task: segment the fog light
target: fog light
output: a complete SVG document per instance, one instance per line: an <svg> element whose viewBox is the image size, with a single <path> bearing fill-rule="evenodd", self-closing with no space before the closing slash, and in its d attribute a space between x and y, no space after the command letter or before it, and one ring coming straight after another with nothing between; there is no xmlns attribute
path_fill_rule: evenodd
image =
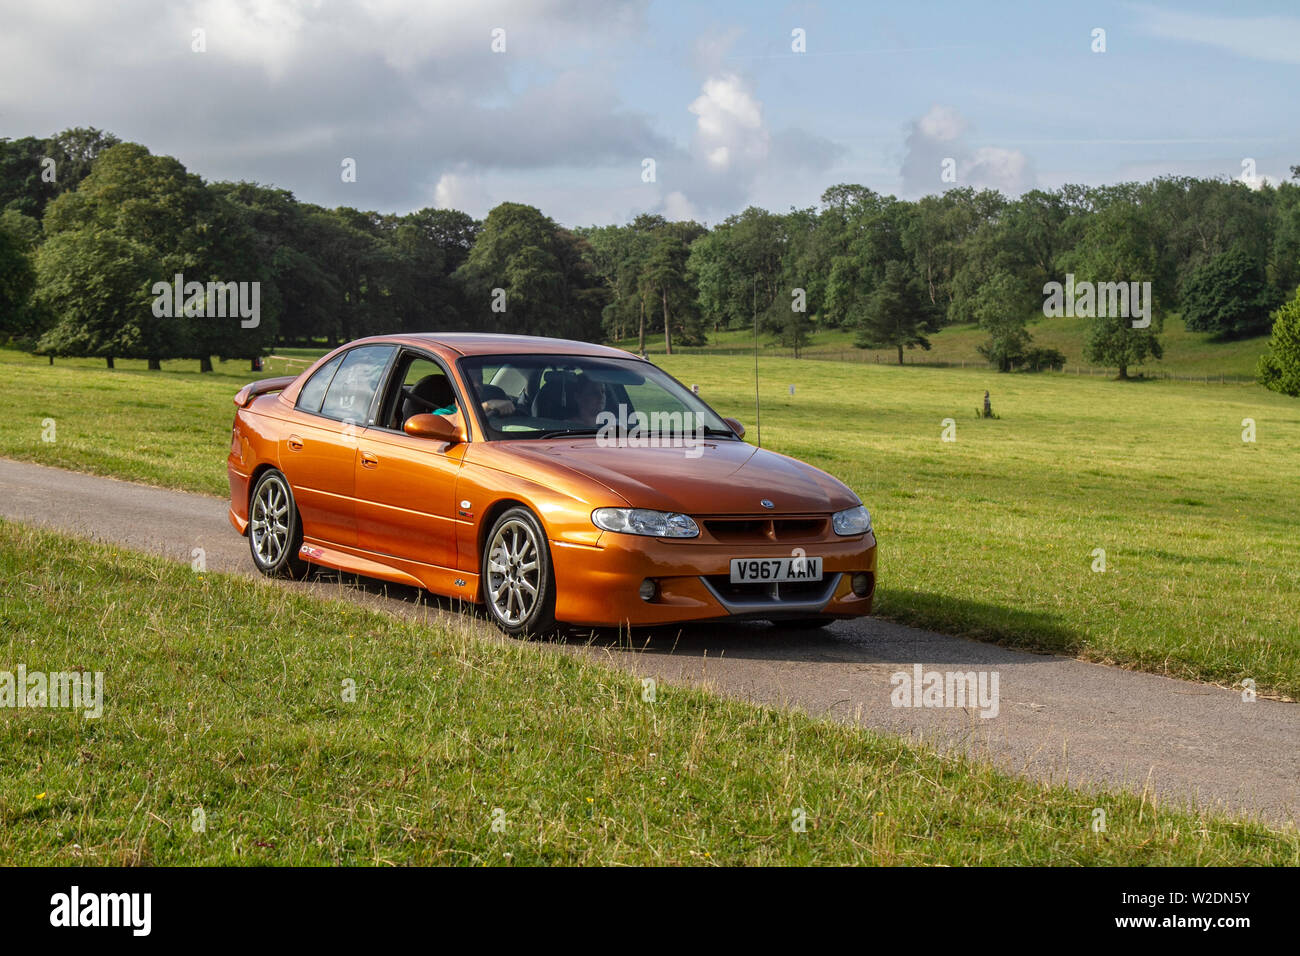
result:
<svg viewBox="0 0 1300 956"><path fill-rule="evenodd" d="M639 588L640 597L645 601L650 601L654 599L658 592L658 588L657 583L653 580L648 578L643 580Z"/></svg>
<svg viewBox="0 0 1300 956"><path fill-rule="evenodd" d="M872 592L872 575L869 573L856 573L852 576L851 583L852 590L856 597L865 597Z"/></svg>

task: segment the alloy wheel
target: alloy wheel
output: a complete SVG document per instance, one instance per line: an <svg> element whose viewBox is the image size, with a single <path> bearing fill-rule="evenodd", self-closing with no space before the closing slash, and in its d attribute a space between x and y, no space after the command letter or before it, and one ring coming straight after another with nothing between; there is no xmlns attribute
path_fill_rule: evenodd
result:
<svg viewBox="0 0 1300 956"><path fill-rule="evenodd" d="M250 536L254 553L262 565L269 568L277 565L283 557L290 538L290 502L287 489L279 479L271 479L262 483L254 500L250 520Z"/></svg>
<svg viewBox="0 0 1300 956"><path fill-rule="evenodd" d="M539 545L533 529L521 519L511 518L497 528L490 544L487 579L487 596L495 612L507 626L516 627L526 620L537 602L542 582L542 570L539 553Z"/></svg>

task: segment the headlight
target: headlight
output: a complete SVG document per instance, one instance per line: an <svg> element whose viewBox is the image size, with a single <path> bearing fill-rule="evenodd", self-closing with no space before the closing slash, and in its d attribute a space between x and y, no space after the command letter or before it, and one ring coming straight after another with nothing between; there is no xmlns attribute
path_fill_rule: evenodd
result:
<svg viewBox="0 0 1300 956"><path fill-rule="evenodd" d="M647 536L673 538L690 538L698 536L699 530L693 519L685 514L663 512L645 509L601 508L592 512L592 521L599 528L608 531Z"/></svg>
<svg viewBox="0 0 1300 956"><path fill-rule="evenodd" d="M863 534L872 530L871 516L865 506L859 506L835 513L832 520L834 531L839 535L846 536Z"/></svg>

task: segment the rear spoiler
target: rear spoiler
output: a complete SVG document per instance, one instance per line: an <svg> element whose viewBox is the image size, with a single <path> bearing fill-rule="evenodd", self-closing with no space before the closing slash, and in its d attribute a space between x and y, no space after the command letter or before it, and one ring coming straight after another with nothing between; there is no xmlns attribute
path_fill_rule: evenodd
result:
<svg viewBox="0 0 1300 956"><path fill-rule="evenodd" d="M255 398L261 395L282 390L295 381L298 376L282 376L260 380L246 385L237 392L233 400L235 405L241 408L246 407Z"/></svg>

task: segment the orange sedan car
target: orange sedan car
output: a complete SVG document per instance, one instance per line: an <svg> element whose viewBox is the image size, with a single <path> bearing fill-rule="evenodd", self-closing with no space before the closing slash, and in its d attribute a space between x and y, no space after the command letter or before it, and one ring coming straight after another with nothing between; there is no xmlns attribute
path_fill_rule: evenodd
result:
<svg viewBox="0 0 1300 956"><path fill-rule="evenodd" d="M696 395L650 362L615 348L541 337L449 333L376 336L346 344L298 375L255 382L238 391L228 464L231 524L249 539L253 562L266 575L300 575L312 564L410 585L484 606L497 625L509 634L543 633L556 625L643 626L705 620L763 619L812 626L871 612L877 548L869 513L849 487L814 467L744 442L740 422L722 418Z"/></svg>

